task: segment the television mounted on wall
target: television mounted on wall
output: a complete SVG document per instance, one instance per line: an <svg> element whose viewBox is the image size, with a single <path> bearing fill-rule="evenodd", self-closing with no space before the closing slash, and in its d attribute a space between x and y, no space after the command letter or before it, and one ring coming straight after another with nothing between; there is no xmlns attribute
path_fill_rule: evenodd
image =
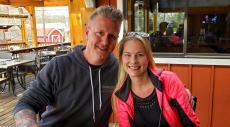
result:
<svg viewBox="0 0 230 127"><path fill-rule="evenodd" d="M214 14L206 14L202 16L202 23L205 24L213 24L217 23L218 15Z"/></svg>

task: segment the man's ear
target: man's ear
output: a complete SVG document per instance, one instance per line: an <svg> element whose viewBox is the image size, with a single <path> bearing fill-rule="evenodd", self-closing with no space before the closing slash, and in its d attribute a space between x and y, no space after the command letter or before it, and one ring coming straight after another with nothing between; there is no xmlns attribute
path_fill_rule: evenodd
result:
<svg viewBox="0 0 230 127"><path fill-rule="evenodd" d="M85 31L85 34L88 35L89 29L89 25L87 24L83 25L86 27L84 27Z"/></svg>
<svg viewBox="0 0 230 127"><path fill-rule="evenodd" d="M87 40L89 32L89 27L86 23L84 27L84 28L86 40Z"/></svg>

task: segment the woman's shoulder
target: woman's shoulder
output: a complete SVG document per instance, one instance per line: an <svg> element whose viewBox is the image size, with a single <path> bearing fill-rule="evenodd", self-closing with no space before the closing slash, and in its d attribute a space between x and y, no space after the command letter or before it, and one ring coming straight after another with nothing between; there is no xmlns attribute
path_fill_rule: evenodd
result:
<svg viewBox="0 0 230 127"><path fill-rule="evenodd" d="M175 72L163 70L161 69L153 69L152 71L157 77L158 75L159 80L162 81L164 88L164 89L172 91L170 90L174 89L172 90L182 89L180 88L184 87L184 85L182 81L180 79Z"/></svg>
<svg viewBox="0 0 230 127"><path fill-rule="evenodd" d="M167 78L177 76L176 73L171 71L165 70L161 68L151 68L151 71L157 76L161 78L164 77L164 78L169 77Z"/></svg>

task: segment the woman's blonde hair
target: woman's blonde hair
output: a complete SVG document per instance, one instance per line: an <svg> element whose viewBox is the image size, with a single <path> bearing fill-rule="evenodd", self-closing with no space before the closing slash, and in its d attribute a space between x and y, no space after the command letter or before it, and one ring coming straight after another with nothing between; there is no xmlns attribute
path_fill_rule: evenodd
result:
<svg viewBox="0 0 230 127"><path fill-rule="evenodd" d="M115 95L114 95L116 91L118 91L122 86L127 77L127 74L124 69L122 65L122 58L124 46L124 44L128 41L134 40L133 43L135 43L137 41L141 42L145 51L147 57L148 63L148 67L152 68L155 67L155 63L153 59L151 47L150 41L146 38L148 37L141 35L144 33L133 32L129 32L132 34L127 33L127 35L123 37L123 39L119 42L118 46L118 50L119 56L118 55L119 63L118 80L112 95L112 105L114 112L115 113L116 113L117 101L117 99Z"/></svg>

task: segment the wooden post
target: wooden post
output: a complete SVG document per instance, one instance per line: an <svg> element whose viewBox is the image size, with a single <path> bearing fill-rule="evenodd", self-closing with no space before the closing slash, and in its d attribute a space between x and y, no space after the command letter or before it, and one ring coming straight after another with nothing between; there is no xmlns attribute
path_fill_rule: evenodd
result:
<svg viewBox="0 0 230 127"><path fill-rule="evenodd" d="M21 18L21 28L22 42L24 44L26 44L27 40L26 29L25 25L25 21L26 19L25 18Z"/></svg>
<svg viewBox="0 0 230 127"><path fill-rule="evenodd" d="M37 40L37 34L36 21L35 14L35 10L34 6L27 6L25 7L30 14L31 17L30 18L31 27L32 37L32 46L37 46L38 45Z"/></svg>

